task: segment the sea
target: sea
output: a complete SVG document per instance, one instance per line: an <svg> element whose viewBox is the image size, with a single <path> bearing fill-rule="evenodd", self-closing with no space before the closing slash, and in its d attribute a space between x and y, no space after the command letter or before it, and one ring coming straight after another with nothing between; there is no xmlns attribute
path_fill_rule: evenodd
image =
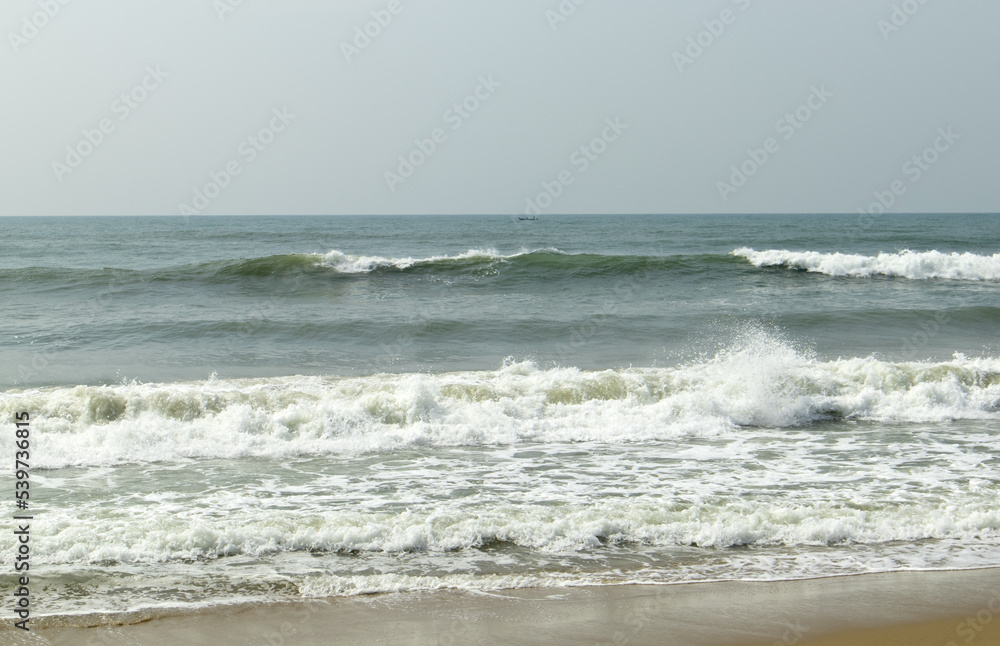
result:
<svg viewBox="0 0 1000 646"><path fill-rule="evenodd" d="M847 215L542 216L530 222L509 216L316 217L0 217L0 487L8 527L0 533L0 588L11 591L18 581L14 514L31 514L30 583L34 617L173 611L211 606L452 589L483 593L520 588L796 579L881 572L1000 566L1000 215ZM27 509L15 509L15 413L30 414L30 498Z"/></svg>

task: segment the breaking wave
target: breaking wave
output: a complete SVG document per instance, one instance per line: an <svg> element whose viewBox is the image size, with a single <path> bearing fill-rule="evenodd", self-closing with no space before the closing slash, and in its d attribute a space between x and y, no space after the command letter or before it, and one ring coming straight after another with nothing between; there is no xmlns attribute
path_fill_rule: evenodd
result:
<svg viewBox="0 0 1000 646"><path fill-rule="evenodd" d="M732 255L747 260L756 267L784 267L835 276L868 278L874 276L901 277L915 280L940 279L975 281L1000 281L1000 253L989 256L966 253L930 251L920 252L905 250L898 253L881 253L876 256L808 251L769 250L757 251L750 248L741 248L733 251Z"/></svg>
<svg viewBox="0 0 1000 646"><path fill-rule="evenodd" d="M304 376L257 379L48 388L0 393L0 413L29 410L38 433L36 465L43 468L166 461L190 458L272 457L374 453L429 446L490 446L537 442L640 442L737 432L742 427L798 427L834 419L907 423L1000 418L1000 359L956 357L946 362L886 362L874 357L820 361L778 340L758 338L718 353L713 358L676 367L587 371L574 368L541 368L530 362L510 363L495 371L445 373L380 374L349 378ZM0 454L10 458L11 446L4 446Z"/></svg>

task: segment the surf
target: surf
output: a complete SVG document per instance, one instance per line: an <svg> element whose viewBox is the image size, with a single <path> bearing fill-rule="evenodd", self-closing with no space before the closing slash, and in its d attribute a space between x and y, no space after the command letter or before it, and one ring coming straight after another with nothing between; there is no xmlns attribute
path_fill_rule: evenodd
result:
<svg viewBox="0 0 1000 646"><path fill-rule="evenodd" d="M732 255L746 260L756 267L781 267L839 277L870 278L877 276L906 278L913 280L939 279L969 281L1000 281L1000 252L991 256L957 252L945 253L934 250L921 252L906 250L895 253L883 253L873 256L843 253L824 253L813 251L770 250L756 251L751 248L740 248L733 251Z"/></svg>
<svg viewBox="0 0 1000 646"><path fill-rule="evenodd" d="M512 361L496 370L443 373L376 374L354 377L296 376L254 379L218 379L181 383L129 383L33 389L0 393L0 414L28 408L39 431L39 466L43 468L170 461L194 458L271 458L392 452L416 447L493 446L561 442L640 443L703 437L737 436L747 428L799 428L835 420L903 424L1000 419L1000 358L956 356L945 362L888 362L874 356L823 361L778 339L757 337L724 349L710 358L667 368L636 368L589 371L571 367L543 367L528 361ZM0 454L9 457L10 447L2 447Z"/></svg>

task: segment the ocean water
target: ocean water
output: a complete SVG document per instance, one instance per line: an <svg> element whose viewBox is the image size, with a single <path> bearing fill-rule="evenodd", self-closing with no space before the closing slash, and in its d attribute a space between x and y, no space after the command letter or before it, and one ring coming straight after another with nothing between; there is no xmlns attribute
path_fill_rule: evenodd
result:
<svg viewBox="0 0 1000 646"><path fill-rule="evenodd" d="M15 411L31 412L32 589L37 614L64 615L450 588L477 590L710 580L767 580L882 571L996 566L1000 559L1000 217L951 214L910 216L548 216L531 223L508 217L0 218L0 420L12 430ZM0 532L0 585L14 585L12 533ZM0 445L0 463L14 464L11 432ZM13 492L14 469L0 470L0 491Z"/></svg>

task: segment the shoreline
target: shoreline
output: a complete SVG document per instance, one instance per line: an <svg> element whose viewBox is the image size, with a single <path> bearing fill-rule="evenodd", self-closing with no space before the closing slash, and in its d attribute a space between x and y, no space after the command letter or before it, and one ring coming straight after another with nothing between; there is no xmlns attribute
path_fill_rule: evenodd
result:
<svg viewBox="0 0 1000 646"><path fill-rule="evenodd" d="M52 645L102 643L107 646L182 643L222 646L226 644L308 645L333 644L571 644L748 646L785 645L820 646L875 644L921 645L1000 644L1000 568L890 573L772 582L728 582L519 589L485 593L451 590L332 598L312 601L226 606L205 609L41 618L33 624L30 641L15 642ZM0 644L16 633L9 619L0 626ZM93 625L101 617L110 623Z"/></svg>

